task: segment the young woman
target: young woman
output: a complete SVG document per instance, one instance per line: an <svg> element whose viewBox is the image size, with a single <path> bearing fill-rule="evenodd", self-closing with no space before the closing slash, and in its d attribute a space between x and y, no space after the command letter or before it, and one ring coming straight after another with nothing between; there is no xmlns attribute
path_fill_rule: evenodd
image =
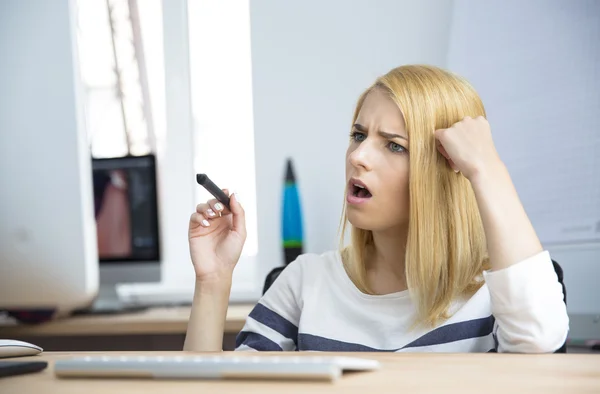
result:
<svg viewBox="0 0 600 394"><path fill-rule="evenodd" d="M372 84L359 98L354 115L346 158L346 182L343 227L351 226L351 245L321 255L305 254L289 265L255 306L237 340L237 350L400 351L485 352L490 351L531 353L552 352L562 346L568 333L568 318L561 289L548 252L544 251L518 197L508 173L496 151L482 102L473 88L462 78L436 67L413 65L395 68ZM215 200L199 205L190 220L189 237L191 256L196 275L196 289L184 349L198 351L220 351L233 269L238 261L246 235L244 212L235 195L231 196L231 213Z"/></svg>

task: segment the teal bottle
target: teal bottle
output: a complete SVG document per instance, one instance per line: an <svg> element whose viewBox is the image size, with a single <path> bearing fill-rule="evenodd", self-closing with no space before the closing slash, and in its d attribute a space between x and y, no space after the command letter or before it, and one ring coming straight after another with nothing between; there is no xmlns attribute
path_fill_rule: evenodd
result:
<svg viewBox="0 0 600 394"><path fill-rule="evenodd" d="M285 177L283 194L282 215L282 236L285 265L295 260L299 255L303 253L303 221L298 189L291 159L288 159Z"/></svg>
<svg viewBox="0 0 600 394"><path fill-rule="evenodd" d="M299 255L303 253L303 233L302 216L298 189L294 173L291 159L288 158L284 183L281 221L282 241L284 264L276 266L267 274L263 288L264 295L288 264L295 260Z"/></svg>

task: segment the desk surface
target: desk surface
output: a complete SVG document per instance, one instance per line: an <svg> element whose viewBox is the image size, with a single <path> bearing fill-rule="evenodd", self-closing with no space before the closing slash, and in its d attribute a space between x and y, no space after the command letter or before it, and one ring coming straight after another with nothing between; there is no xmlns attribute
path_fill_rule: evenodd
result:
<svg viewBox="0 0 600 394"><path fill-rule="evenodd" d="M55 360L72 356L108 353L46 353L39 356L18 358L13 360L49 361L49 367L43 372L0 379L0 390L3 394L16 393L85 393L89 394L114 392L140 393L149 394L162 392L195 393L229 392L233 393L246 392L274 393L317 392L351 392L456 393L501 394L524 393L600 393L600 356L580 354L521 355L511 354L450 354L384 353L344 353L342 355L376 359L382 363L382 370L344 375L340 380L334 383L313 382L233 381L126 380L122 379L58 379L54 377L53 364ZM110 354L182 355L184 352L120 352ZM249 355L249 353L236 353L236 355ZM312 355L308 352L299 355ZM286 353L293 356L299 353Z"/></svg>
<svg viewBox="0 0 600 394"><path fill-rule="evenodd" d="M134 313L107 315L84 315L65 318L37 325L0 324L0 338L7 338L29 336L67 336L90 335L120 335L143 334L178 334L185 333L190 313L190 307L172 307L168 308L153 308L143 311ZM225 327L225 333L238 333L242 328L247 317L253 306L249 305L229 305Z"/></svg>

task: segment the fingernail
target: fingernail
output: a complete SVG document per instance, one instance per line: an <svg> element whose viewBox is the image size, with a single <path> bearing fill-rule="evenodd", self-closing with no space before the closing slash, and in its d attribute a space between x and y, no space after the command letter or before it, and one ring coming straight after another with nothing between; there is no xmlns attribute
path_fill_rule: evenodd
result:
<svg viewBox="0 0 600 394"><path fill-rule="evenodd" d="M215 212L211 209L207 209L207 214L212 217L215 216Z"/></svg>
<svg viewBox="0 0 600 394"><path fill-rule="evenodd" d="M216 203L214 207L219 211L223 210L223 205L220 203Z"/></svg>
<svg viewBox="0 0 600 394"><path fill-rule="evenodd" d="M209 224L208 220L204 219L202 220L202 224L206 227L210 226L210 222Z"/></svg>
<svg viewBox="0 0 600 394"><path fill-rule="evenodd" d="M236 192L234 193L236 201L241 204L241 201L239 193Z"/></svg>

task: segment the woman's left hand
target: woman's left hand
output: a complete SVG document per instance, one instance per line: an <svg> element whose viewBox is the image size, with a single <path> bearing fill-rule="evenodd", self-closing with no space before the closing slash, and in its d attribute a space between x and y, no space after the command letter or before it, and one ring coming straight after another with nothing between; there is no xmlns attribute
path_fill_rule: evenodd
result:
<svg viewBox="0 0 600 394"><path fill-rule="evenodd" d="M475 176L495 167L500 163L500 159L494 145L489 124L484 117L480 116L474 119L470 117L466 117L462 120L454 124L449 129L440 129L435 131L435 136L437 143L439 152L447 159L452 169L456 172L460 171L466 178L472 181Z"/></svg>

